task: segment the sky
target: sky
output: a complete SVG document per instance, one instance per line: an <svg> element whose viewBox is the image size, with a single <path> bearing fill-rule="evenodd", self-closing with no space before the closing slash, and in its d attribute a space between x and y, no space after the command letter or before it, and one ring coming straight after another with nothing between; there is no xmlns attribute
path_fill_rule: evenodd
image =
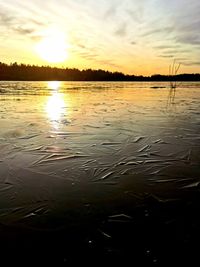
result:
<svg viewBox="0 0 200 267"><path fill-rule="evenodd" d="M177 63L181 63L180 73L200 73L200 0L98 0L19 0L0 0L0 61L6 63L16 62L21 63L85 69L89 68L123 72L127 74L143 75L162 74L169 74L169 65L176 59Z"/></svg>

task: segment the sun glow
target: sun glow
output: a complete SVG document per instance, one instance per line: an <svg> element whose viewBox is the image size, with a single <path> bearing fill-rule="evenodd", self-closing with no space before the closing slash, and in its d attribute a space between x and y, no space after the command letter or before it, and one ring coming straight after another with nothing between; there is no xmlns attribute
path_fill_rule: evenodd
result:
<svg viewBox="0 0 200 267"><path fill-rule="evenodd" d="M66 60L68 56L67 50L68 46L66 40L65 34L63 32L56 28L51 28L47 30L41 35L43 36L40 42L38 43L37 44L35 48L38 55L43 59L51 63L57 63L62 62Z"/></svg>

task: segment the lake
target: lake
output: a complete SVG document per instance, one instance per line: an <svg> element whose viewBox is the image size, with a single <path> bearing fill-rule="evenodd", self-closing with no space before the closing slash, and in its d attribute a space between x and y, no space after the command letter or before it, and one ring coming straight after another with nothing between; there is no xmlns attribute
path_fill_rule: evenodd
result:
<svg viewBox="0 0 200 267"><path fill-rule="evenodd" d="M80 256L86 264L128 262L144 264L147 266L177 264L199 260L195 242L199 240L200 220L198 216L200 205L200 82L178 82L176 90L170 89L169 83L127 82L11 82L1 81L0 86L0 230L2 255L13 254L20 263L30 259L36 263L50 263L54 262L55 266L74 266Z"/></svg>

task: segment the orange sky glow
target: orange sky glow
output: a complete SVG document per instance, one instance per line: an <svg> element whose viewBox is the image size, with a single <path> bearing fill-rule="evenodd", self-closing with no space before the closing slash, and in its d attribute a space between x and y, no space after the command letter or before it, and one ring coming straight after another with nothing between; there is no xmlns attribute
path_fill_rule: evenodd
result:
<svg viewBox="0 0 200 267"><path fill-rule="evenodd" d="M16 62L21 63L85 69L89 68L96 69L103 69L137 75L168 74L169 66L175 59L182 64L179 73L200 73L200 56L199 52L200 44L199 30L200 26L200 2L196 0L187 1L173 0L164 1L160 0L124 0L104 0L100 1L90 0L83 1L61 0L40 1L36 0L25 1L19 0L0 0L0 61L6 63Z"/></svg>

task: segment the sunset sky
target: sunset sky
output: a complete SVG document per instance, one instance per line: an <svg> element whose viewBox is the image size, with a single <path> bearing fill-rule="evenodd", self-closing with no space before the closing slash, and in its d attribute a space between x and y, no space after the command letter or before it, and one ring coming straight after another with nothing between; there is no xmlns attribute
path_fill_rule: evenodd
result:
<svg viewBox="0 0 200 267"><path fill-rule="evenodd" d="M6 63L14 62L43 65L47 65L68 67L102 69L140 75L148 75L157 73L168 74L169 66L175 57L181 64L180 73L186 72L191 73L200 71L200 0L194 0L99 0L26 0L0 0L0 61Z"/></svg>

